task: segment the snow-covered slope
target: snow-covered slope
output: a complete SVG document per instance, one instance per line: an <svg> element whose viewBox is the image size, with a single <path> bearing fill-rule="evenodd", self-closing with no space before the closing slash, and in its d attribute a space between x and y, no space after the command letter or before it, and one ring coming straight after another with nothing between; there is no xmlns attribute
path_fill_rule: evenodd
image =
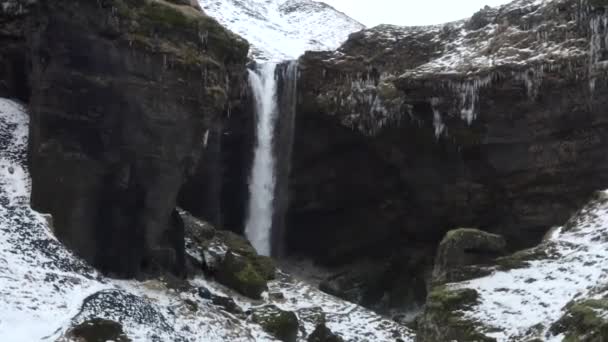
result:
<svg viewBox="0 0 608 342"><path fill-rule="evenodd" d="M513 265L514 269L497 271L486 277L451 285L452 289L474 289L478 294L477 303L464 310L464 316L472 321L481 323L479 330L487 336L494 338L498 341L528 341L536 338L545 341L563 341L565 336L561 334L554 336L550 330L560 319L566 315L571 301L604 299L608 297L608 222L608 192L605 191L597 194L593 200L564 226L554 229L543 243L536 248L518 253L503 260L503 264ZM597 309L598 317L606 317L607 311L601 312Z"/></svg>
<svg viewBox="0 0 608 342"><path fill-rule="evenodd" d="M94 318L108 319L120 323L126 335L136 342L160 341L164 342L189 341L211 342L234 341L276 341L247 317L231 314L198 295L198 288L205 286L217 294L233 297L244 311L271 303L299 314L301 323L307 330L300 332L299 341L304 341L314 326L301 313L313 308L320 308L324 313L329 327L348 341L382 341L393 340L392 336L400 336L405 341L414 341L408 329L358 306L325 294L303 282L298 281L284 274L276 281L270 284L270 292L282 294L282 299L266 298L260 301L249 300L218 284L201 276L191 280L185 290L168 289L167 283L160 280L142 282L113 280L104 277L69 251L54 237L44 216L29 208L30 179L25 164L27 147L28 117L23 107L15 102L0 97L0 335L3 341L18 342L53 341L67 342L70 328Z"/></svg>
<svg viewBox="0 0 608 342"><path fill-rule="evenodd" d="M308 50L333 50L346 40L350 33L364 29L363 25L325 3L308 0L199 0L201 6L207 14L217 19L220 23L248 40L252 45L250 54L252 58L259 60L280 60L295 59Z"/></svg>

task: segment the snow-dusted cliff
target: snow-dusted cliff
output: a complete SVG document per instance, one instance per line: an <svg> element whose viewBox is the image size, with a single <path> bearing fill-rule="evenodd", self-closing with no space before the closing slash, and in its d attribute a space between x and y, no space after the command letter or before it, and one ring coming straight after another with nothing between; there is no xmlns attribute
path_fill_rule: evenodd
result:
<svg viewBox="0 0 608 342"><path fill-rule="evenodd" d="M258 60L280 60L295 59L308 50L333 50L346 40L349 34L364 28L362 24L324 3L310 0L199 0L201 6L207 14L217 19L220 23L248 40L252 46L250 53L251 57Z"/></svg>

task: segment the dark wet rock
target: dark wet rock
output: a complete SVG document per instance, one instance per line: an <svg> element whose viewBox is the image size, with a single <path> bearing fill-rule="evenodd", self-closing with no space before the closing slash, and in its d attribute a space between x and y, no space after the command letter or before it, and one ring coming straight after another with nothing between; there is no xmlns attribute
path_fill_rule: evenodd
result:
<svg viewBox="0 0 608 342"><path fill-rule="evenodd" d="M344 342L344 340L338 335L334 333L324 324L319 324L315 329L306 341L311 342Z"/></svg>
<svg viewBox="0 0 608 342"><path fill-rule="evenodd" d="M210 300L213 296L209 289L208 289L204 287L200 287L197 289L197 293L201 298Z"/></svg>
<svg viewBox="0 0 608 342"><path fill-rule="evenodd" d="M130 342L131 340L126 336L120 323L109 320L94 318L81 323L70 329L66 335L66 338L70 340L75 340L81 342L104 342L108 341L123 342Z"/></svg>
<svg viewBox="0 0 608 342"><path fill-rule="evenodd" d="M252 316L253 323L254 322L261 325L264 330L281 341L288 342L295 342L297 338L299 324L297 316L292 312L282 310L273 305L268 305L266 306L254 309Z"/></svg>
<svg viewBox="0 0 608 342"><path fill-rule="evenodd" d="M482 276L491 272L489 270L484 273L483 269L474 265L493 265L496 258L504 255L506 251L506 242L504 238L498 235L485 232L475 229L462 228L449 231L439 245L434 269L432 282L436 285L453 282L457 282Z"/></svg>
<svg viewBox="0 0 608 342"><path fill-rule="evenodd" d="M167 271L184 275L184 225L175 208L180 190L195 172L207 151L209 130L220 126L225 114L237 104L246 76L245 67L248 44L196 9L163 1L112 0L99 2L45 1L34 9L32 29L29 33L33 86L31 98L30 156L32 179L32 206L40 211L52 213L57 235L64 243L107 273L118 276L153 275ZM62 200L57 202L56 193L62 193Z"/></svg>
<svg viewBox="0 0 608 342"><path fill-rule="evenodd" d="M243 314L243 310L236 303L233 298L223 296L213 295L211 299L213 304L222 308L226 311L230 313L237 314Z"/></svg>

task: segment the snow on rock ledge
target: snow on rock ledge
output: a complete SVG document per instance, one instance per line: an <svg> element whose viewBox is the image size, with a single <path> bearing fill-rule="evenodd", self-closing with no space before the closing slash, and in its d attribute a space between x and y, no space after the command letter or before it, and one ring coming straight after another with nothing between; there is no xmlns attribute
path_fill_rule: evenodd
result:
<svg viewBox="0 0 608 342"><path fill-rule="evenodd" d="M319 103L328 104L326 112L344 117L343 124L370 136L377 135L389 123L398 123L412 114L407 102L422 100L430 104L435 97L452 106L437 117L435 129L438 136L450 134L444 125L446 116L459 117L469 125L480 116L481 91L506 80L513 80L523 85L530 100L536 99L546 78L556 79L554 74L586 84L592 97L598 83L606 79L608 31L608 14L605 8L587 0L516 0L508 4L495 8L486 7L468 19L439 25L406 27L382 25L352 34L347 42L334 52L308 53L300 60L303 68L313 64L324 69L321 82L327 83L323 88L335 87L331 78L362 79L375 88L368 87L365 101L344 101L360 91L354 86L340 85L342 91L331 94L320 92ZM390 81L400 90L399 97L405 100L395 107L382 110L376 105L383 97L378 85L390 76ZM427 95L422 98L416 97L423 89L427 89Z"/></svg>

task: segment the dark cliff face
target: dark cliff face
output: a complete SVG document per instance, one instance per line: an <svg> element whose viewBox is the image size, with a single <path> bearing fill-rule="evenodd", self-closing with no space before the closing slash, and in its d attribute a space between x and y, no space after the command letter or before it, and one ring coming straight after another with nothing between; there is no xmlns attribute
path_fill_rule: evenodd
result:
<svg viewBox="0 0 608 342"><path fill-rule="evenodd" d="M448 229L467 225L506 235L510 249L536 244L550 226L563 223L594 191L608 186L608 127L605 67L606 8L585 2L564 0L542 4L524 0L495 9L484 9L471 19L442 26L405 28L382 26L356 33L336 52L309 52L300 59L301 69L290 204L288 246L295 253L310 255L327 264L344 264L371 256L386 267L388 277L378 297L406 285L392 274L421 274L429 267L435 247Z"/></svg>
<svg viewBox="0 0 608 342"><path fill-rule="evenodd" d="M219 143L215 140L230 109L237 108L245 77L245 67L248 44L196 9L159 0L118 0L96 1L50 0L40 2L32 16L30 39L32 62L30 110L30 159L32 179L32 204L35 209L53 214L57 236L70 247L105 271L122 277L165 270L182 273L184 265L184 246L183 225L175 211L178 195L186 181L207 167L206 172L219 167L215 153ZM206 192L212 183L204 183Z"/></svg>
<svg viewBox="0 0 608 342"><path fill-rule="evenodd" d="M3 49L0 53L0 96L5 97L16 98L22 101L26 101L29 95L29 89L27 81L28 58L26 39L26 27L25 23L33 5L36 0L4 0L0 2L0 45Z"/></svg>

